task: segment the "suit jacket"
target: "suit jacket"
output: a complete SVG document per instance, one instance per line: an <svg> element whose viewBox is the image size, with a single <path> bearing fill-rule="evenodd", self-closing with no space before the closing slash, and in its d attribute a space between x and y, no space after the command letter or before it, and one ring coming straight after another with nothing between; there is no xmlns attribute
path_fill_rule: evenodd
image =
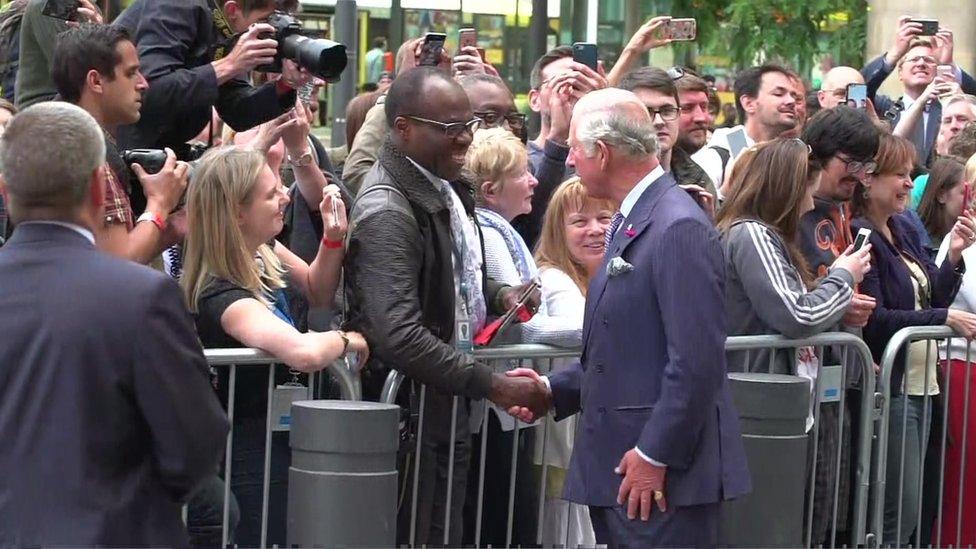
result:
<svg viewBox="0 0 976 549"><path fill-rule="evenodd" d="M602 267L590 283L585 314L581 362L550 377L557 420L581 410L580 426L566 481L565 498L592 506L615 506L621 477L613 472L625 452L636 446L646 455L667 465L668 503L680 506L712 503L742 495L750 491L750 479L737 419L728 390L724 344L727 336L724 305L725 264L719 236L698 204L666 173L646 189L612 241ZM632 271L608 277L606 266L611 259L620 257L634 267Z"/></svg>
<svg viewBox="0 0 976 549"><path fill-rule="evenodd" d="M102 254L73 229L50 224L22 224L0 252L0 420L0 436L5 448L0 454L0 546L187 546L180 506L204 477L215 475L229 425L209 382L205 359L175 282L156 271Z"/></svg>
<svg viewBox="0 0 976 549"><path fill-rule="evenodd" d="M207 0L135 0L112 24L127 30L137 47L142 72L150 84L144 96L139 123L119 128L118 141L125 148L160 148L166 146L175 148L196 136L211 119L211 108L215 107L223 120L235 131L244 131L277 117L295 105L295 91L279 97L273 82L256 88L239 76L219 86L212 65L217 45L225 41L215 27L212 12Z"/></svg>
<svg viewBox="0 0 976 549"><path fill-rule="evenodd" d="M866 83L868 96L872 101L878 116L883 118L885 113L893 106L895 100L885 95L877 95L877 91L892 72L891 68L887 67L884 60L885 53L868 63L861 71ZM916 146L918 165L927 165L932 157L934 147L940 128L942 107L940 102L934 101L930 107L929 116L929 122L924 129L921 123L917 126L911 140ZM961 87L964 93L972 94L976 93L976 80L962 69ZM903 112L899 111L892 121L893 128L897 124Z"/></svg>

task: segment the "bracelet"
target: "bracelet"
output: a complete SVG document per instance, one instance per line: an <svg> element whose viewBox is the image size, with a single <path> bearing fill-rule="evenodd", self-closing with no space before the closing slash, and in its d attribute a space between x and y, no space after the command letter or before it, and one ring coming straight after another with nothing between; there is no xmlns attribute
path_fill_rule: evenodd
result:
<svg viewBox="0 0 976 549"><path fill-rule="evenodd" d="M333 241L329 240L327 236L323 236L321 242L323 246L327 249L338 249L343 248L344 245L342 240Z"/></svg>
<svg viewBox="0 0 976 549"><path fill-rule="evenodd" d="M349 344L349 339L345 332L341 330L337 330L336 332L342 340L343 344L342 355L345 355L347 352Z"/></svg>

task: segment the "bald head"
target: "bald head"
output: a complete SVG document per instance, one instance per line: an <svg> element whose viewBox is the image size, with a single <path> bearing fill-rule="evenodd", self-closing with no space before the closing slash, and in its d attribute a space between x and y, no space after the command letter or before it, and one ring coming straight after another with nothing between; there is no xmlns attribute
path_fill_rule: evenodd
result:
<svg viewBox="0 0 976 549"><path fill-rule="evenodd" d="M585 119L594 114L613 114L636 117L634 122L644 122L651 124L650 116L645 106L633 92L616 88L605 88L588 93L577 102L573 110L573 121Z"/></svg>
<svg viewBox="0 0 976 549"><path fill-rule="evenodd" d="M822 83L821 89L818 93L818 99L822 109L826 109L833 108L845 101L847 86L851 84L865 84L863 76L857 69L846 66L839 66L832 69L826 74Z"/></svg>

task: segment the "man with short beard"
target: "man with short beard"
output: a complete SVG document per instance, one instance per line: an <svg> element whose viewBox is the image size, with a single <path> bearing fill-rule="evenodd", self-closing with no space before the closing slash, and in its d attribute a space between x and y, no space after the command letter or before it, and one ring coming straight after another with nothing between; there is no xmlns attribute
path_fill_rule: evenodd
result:
<svg viewBox="0 0 976 549"><path fill-rule="evenodd" d="M743 125L728 129L717 130L707 146L692 156L719 189L719 193L727 175L731 170L731 164L741 151L732 151L728 139L729 133L744 129L746 146L771 140L796 127L797 123L797 101L793 94L794 85L791 79L794 75L793 71L778 65L769 64L747 69L737 76L734 87L739 119L744 121Z"/></svg>
<svg viewBox="0 0 976 549"><path fill-rule="evenodd" d="M694 154L704 147L708 139L708 133L715 118L712 113L709 102L709 85L701 78L688 72L684 72L677 78L673 80L678 92L680 113L678 138L675 146L689 155Z"/></svg>
<svg viewBox="0 0 976 549"><path fill-rule="evenodd" d="M935 79L938 65L953 65L955 80L960 83L965 93L976 94L976 80L953 63L953 33L945 28L941 28L933 39L921 36L922 24L914 21L908 15L899 18L898 29L893 47L884 54L868 63L862 70L867 86L868 97L872 100L878 115L883 117L899 100L905 112ZM931 101L928 111L923 114L923 124L918 124L910 139L915 144L919 164L925 163L929 158L939 132L942 107L938 101ZM897 101L885 95L876 95L879 88L891 73L897 71L904 88L904 95ZM897 112L891 124L896 127L902 113Z"/></svg>

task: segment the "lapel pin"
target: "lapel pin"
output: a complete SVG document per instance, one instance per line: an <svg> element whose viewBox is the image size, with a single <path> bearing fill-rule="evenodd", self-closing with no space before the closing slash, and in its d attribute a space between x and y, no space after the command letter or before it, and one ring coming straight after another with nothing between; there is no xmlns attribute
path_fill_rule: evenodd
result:
<svg viewBox="0 0 976 549"><path fill-rule="evenodd" d="M628 238L632 238L636 235L636 231L634 229L632 224L629 224L625 230L625 234Z"/></svg>

